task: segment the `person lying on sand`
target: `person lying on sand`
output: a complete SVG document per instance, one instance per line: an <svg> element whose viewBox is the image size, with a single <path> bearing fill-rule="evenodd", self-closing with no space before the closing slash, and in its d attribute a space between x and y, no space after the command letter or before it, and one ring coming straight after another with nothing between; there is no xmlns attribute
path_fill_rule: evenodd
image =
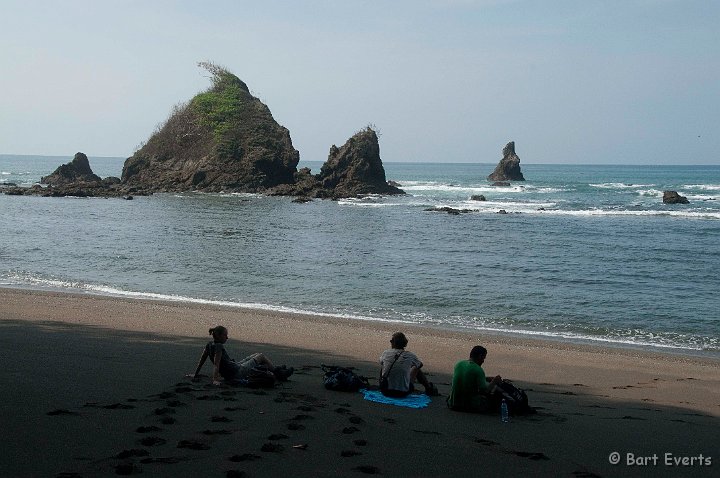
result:
<svg viewBox="0 0 720 478"><path fill-rule="evenodd" d="M224 346L228 339L228 329L223 326L218 326L209 329L209 333L214 339L207 343L203 351L195 372L192 377L197 380L200 371L208 357L214 365L212 380L214 385L220 385L222 377L228 383L243 379L254 373L266 373L270 379L285 380L295 371L292 367L288 368L284 366L276 367L263 353L255 353L237 362L230 358Z"/></svg>
<svg viewBox="0 0 720 478"><path fill-rule="evenodd" d="M390 342L392 348L384 351L380 357L381 370L380 387L382 394L389 397L405 397L414 391L413 382L418 381L424 386L426 394L434 396L439 395L437 388L429 381L421 369L423 364L415 354L405 350L408 340L402 332L395 332L392 336Z"/></svg>
<svg viewBox="0 0 720 478"><path fill-rule="evenodd" d="M498 385L503 381L499 375L487 380L482 365L487 355L487 350L479 345L472 348L469 359L458 362L454 368L451 391L447 401L449 407L454 410L478 413L487 413L497 409L496 402L500 399L498 394L493 393Z"/></svg>

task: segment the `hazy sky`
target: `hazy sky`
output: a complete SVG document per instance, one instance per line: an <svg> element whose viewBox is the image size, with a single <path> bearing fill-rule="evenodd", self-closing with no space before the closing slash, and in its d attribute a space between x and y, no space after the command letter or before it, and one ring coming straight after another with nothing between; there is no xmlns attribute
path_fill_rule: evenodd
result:
<svg viewBox="0 0 720 478"><path fill-rule="evenodd" d="M72 156L77 150L92 156L130 156L177 103L187 100L211 84L196 62L210 59L238 75L271 110L276 120L289 129L302 160L326 160L330 144L340 145L356 131L371 123L378 127L383 161L497 162L504 144L513 139L522 163L720 164L720 2L715 0L624 0L616 1L566 0L260 1L65 0L61 1L0 0L0 153Z"/></svg>

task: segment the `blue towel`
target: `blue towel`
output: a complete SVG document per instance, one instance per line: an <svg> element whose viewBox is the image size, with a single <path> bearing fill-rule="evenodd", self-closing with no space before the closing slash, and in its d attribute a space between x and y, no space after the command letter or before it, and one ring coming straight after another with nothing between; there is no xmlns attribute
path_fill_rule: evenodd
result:
<svg viewBox="0 0 720 478"><path fill-rule="evenodd" d="M411 394L403 398L398 398L386 397L378 390L361 389L360 392L364 394L364 399L375 402L399 406L411 408L426 408L431 401L431 399L428 395L422 394Z"/></svg>

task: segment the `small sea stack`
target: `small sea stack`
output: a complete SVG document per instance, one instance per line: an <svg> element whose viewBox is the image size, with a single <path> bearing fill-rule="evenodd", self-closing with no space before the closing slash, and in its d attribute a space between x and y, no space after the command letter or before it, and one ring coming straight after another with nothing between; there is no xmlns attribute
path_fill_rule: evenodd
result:
<svg viewBox="0 0 720 478"><path fill-rule="evenodd" d="M94 174L90 166L88 158L83 152L77 152L71 162L59 166L54 172L47 176L42 177L40 183L55 186L64 186L83 182L86 183L96 183L101 181L100 177Z"/></svg>
<svg viewBox="0 0 720 478"><path fill-rule="evenodd" d="M524 181L525 179L520 168L520 159L515 152L515 145L514 141L510 141L503 149L503 157L498 164L493 172L486 178L490 181L502 182L507 181Z"/></svg>

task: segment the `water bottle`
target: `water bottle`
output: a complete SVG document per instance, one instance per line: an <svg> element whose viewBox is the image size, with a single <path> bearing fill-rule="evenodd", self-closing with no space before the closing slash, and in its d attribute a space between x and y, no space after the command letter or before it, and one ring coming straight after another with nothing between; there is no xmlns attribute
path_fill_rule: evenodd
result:
<svg viewBox="0 0 720 478"><path fill-rule="evenodd" d="M501 422L504 423L508 423L509 421L509 414L507 402L504 398L501 403Z"/></svg>

